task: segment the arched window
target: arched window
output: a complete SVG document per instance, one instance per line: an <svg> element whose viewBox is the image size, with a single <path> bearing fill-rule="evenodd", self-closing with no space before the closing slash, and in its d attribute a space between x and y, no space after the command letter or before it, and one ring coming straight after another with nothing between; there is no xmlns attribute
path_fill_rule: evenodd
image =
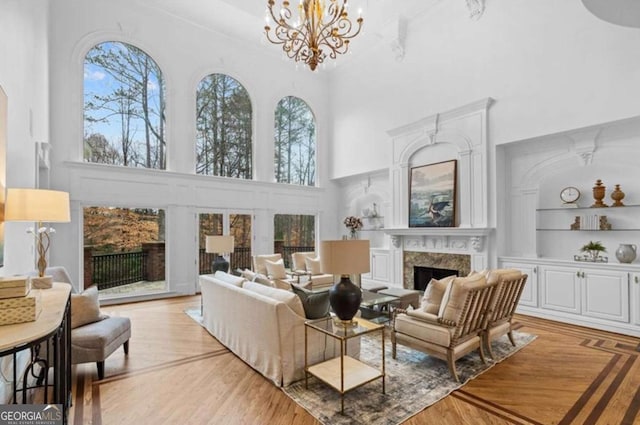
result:
<svg viewBox="0 0 640 425"><path fill-rule="evenodd" d="M252 106L247 91L238 81L228 75L220 74L213 74L204 78L200 83L197 90L197 106L196 115L197 129L196 152L196 173L201 174L248 179L252 179Z"/></svg>
<svg viewBox="0 0 640 425"><path fill-rule="evenodd" d="M301 99L291 96L287 96L278 103L275 113L275 156L274 169L277 182L311 186L315 186L315 151L316 145L315 120L312 112L308 105Z"/></svg>
<svg viewBox="0 0 640 425"><path fill-rule="evenodd" d="M165 169L165 118L164 81L159 66L145 52L134 46L120 42L105 42L95 46L87 53L84 63L84 161L135 167Z"/></svg>

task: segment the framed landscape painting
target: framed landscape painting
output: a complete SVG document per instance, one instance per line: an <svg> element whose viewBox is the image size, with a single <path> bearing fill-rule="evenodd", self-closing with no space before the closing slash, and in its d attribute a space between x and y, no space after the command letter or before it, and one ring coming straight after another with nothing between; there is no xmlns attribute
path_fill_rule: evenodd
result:
<svg viewBox="0 0 640 425"><path fill-rule="evenodd" d="M456 207L456 193L457 159L443 162L411 168L410 184L409 227L455 227Z"/></svg>

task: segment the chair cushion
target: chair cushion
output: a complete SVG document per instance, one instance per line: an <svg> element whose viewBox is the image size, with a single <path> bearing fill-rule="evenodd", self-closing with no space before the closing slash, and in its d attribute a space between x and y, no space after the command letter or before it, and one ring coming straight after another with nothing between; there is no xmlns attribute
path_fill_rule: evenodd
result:
<svg viewBox="0 0 640 425"><path fill-rule="evenodd" d="M273 279L286 279L287 277L285 268L284 263L282 259L276 261L272 261L266 260L265 262L268 276Z"/></svg>
<svg viewBox="0 0 640 425"><path fill-rule="evenodd" d="M268 274L265 262L268 261L272 261L274 262L282 258L281 254L270 254L268 255L260 255L254 256L254 271L260 274L267 275Z"/></svg>
<svg viewBox="0 0 640 425"><path fill-rule="evenodd" d="M316 256L315 252L297 252L291 254L292 264L292 269L298 271L307 271L307 268L305 262L306 257L315 258Z"/></svg>
<svg viewBox="0 0 640 425"><path fill-rule="evenodd" d="M100 311L97 286L91 286L80 294L71 294L71 325L72 329L91 323L99 321L102 317Z"/></svg>
<svg viewBox="0 0 640 425"><path fill-rule="evenodd" d="M469 290L480 286L486 285L486 278L479 274L471 276L455 278L452 283L450 296L445 306L441 317L459 324L460 315L462 312L467 295Z"/></svg>
<svg viewBox="0 0 640 425"><path fill-rule="evenodd" d="M72 360L73 364L102 361L104 360L120 346L130 339L131 335L131 323L129 318L123 317L110 317L106 316L103 320L73 329L71 334Z"/></svg>
<svg viewBox="0 0 640 425"><path fill-rule="evenodd" d="M427 287L421 303L420 309L426 313L437 314L442 303L443 297L447 288L456 276L450 276L438 280L432 278Z"/></svg>
<svg viewBox="0 0 640 425"><path fill-rule="evenodd" d="M451 344L451 335L449 328L439 325L428 323L403 314L396 316L394 325L395 331L406 334L418 339L442 346L447 347Z"/></svg>
<svg viewBox="0 0 640 425"><path fill-rule="evenodd" d="M294 284L291 285L291 286L295 294L299 297L305 312L305 317L308 319L316 319L326 317L329 313L330 306L329 301L329 291L315 292L308 291Z"/></svg>
<svg viewBox="0 0 640 425"><path fill-rule="evenodd" d="M277 301L281 301L297 314L302 317L305 317L305 311L299 297L290 291L282 289L269 287L260 283L250 282L245 282L243 286L244 289L263 295Z"/></svg>
<svg viewBox="0 0 640 425"><path fill-rule="evenodd" d="M317 275L322 274L320 258L313 258L307 257L306 256L305 261L306 270L312 274L313 275Z"/></svg>
<svg viewBox="0 0 640 425"><path fill-rule="evenodd" d="M522 271L515 269L496 269L488 272L487 278L487 283L491 284L497 282L501 280L511 280L520 278L522 275Z"/></svg>
<svg viewBox="0 0 640 425"><path fill-rule="evenodd" d="M238 287L242 287L242 285L245 280L245 278L240 276L235 276L222 271L217 271L213 276L217 279L236 286Z"/></svg>

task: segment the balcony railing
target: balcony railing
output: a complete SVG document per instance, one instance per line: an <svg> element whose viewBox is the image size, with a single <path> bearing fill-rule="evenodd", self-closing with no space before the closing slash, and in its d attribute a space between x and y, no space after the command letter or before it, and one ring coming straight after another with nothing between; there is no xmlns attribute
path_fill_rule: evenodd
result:
<svg viewBox="0 0 640 425"><path fill-rule="evenodd" d="M151 244L142 251L101 254L91 254L89 247L85 252L85 273L89 266L90 270L89 276L85 275L85 286L96 284L99 290L116 287L136 282L164 280L164 272L165 258L164 243ZM251 247L236 247L230 257L230 270L243 269L252 269ZM314 246L288 246L278 245L275 251L281 254L287 268L291 267L291 254L297 252L305 252L314 251ZM204 249L199 249L199 274L210 274L212 261L216 258L214 254L206 253Z"/></svg>
<svg viewBox="0 0 640 425"><path fill-rule="evenodd" d="M120 286L144 280L146 276L147 252L129 252L92 255L91 261L92 267L92 282L97 285L99 290Z"/></svg>

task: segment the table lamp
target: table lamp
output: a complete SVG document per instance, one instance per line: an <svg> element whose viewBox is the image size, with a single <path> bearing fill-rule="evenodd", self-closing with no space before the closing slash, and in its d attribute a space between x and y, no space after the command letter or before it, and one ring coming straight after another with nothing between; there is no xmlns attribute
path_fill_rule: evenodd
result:
<svg viewBox="0 0 640 425"><path fill-rule="evenodd" d="M332 309L338 318L344 323L351 323L353 317L357 312L360 306L362 295L360 288L351 282L349 275L370 272L369 240L352 240L338 240L320 241L320 256L323 273L327 273L341 276L341 280L332 286L329 292L329 299Z"/></svg>
<svg viewBox="0 0 640 425"><path fill-rule="evenodd" d="M229 262L221 255L225 253L232 253L234 250L234 236L211 235L207 235L205 243L205 252L217 254L217 257L213 260L211 268L212 268L212 273L219 271L229 272Z"/></svg>
<svg viewBox="0 0 640 425"><path fill-rule="evenodd" d="M50 245L50 238L49 233L54 229L43 226L43 223L60 222L70 222L70 215L69 194L66 192L41 189L19 188L8 188L7 192L4 215L5 221L16 221L37 222L34 230L37 240L38 262L37 260L38 277L32 278L31 283L34 288L50 288L52 284L52 276L44 276L47 265L46 255Z"/></svg>

